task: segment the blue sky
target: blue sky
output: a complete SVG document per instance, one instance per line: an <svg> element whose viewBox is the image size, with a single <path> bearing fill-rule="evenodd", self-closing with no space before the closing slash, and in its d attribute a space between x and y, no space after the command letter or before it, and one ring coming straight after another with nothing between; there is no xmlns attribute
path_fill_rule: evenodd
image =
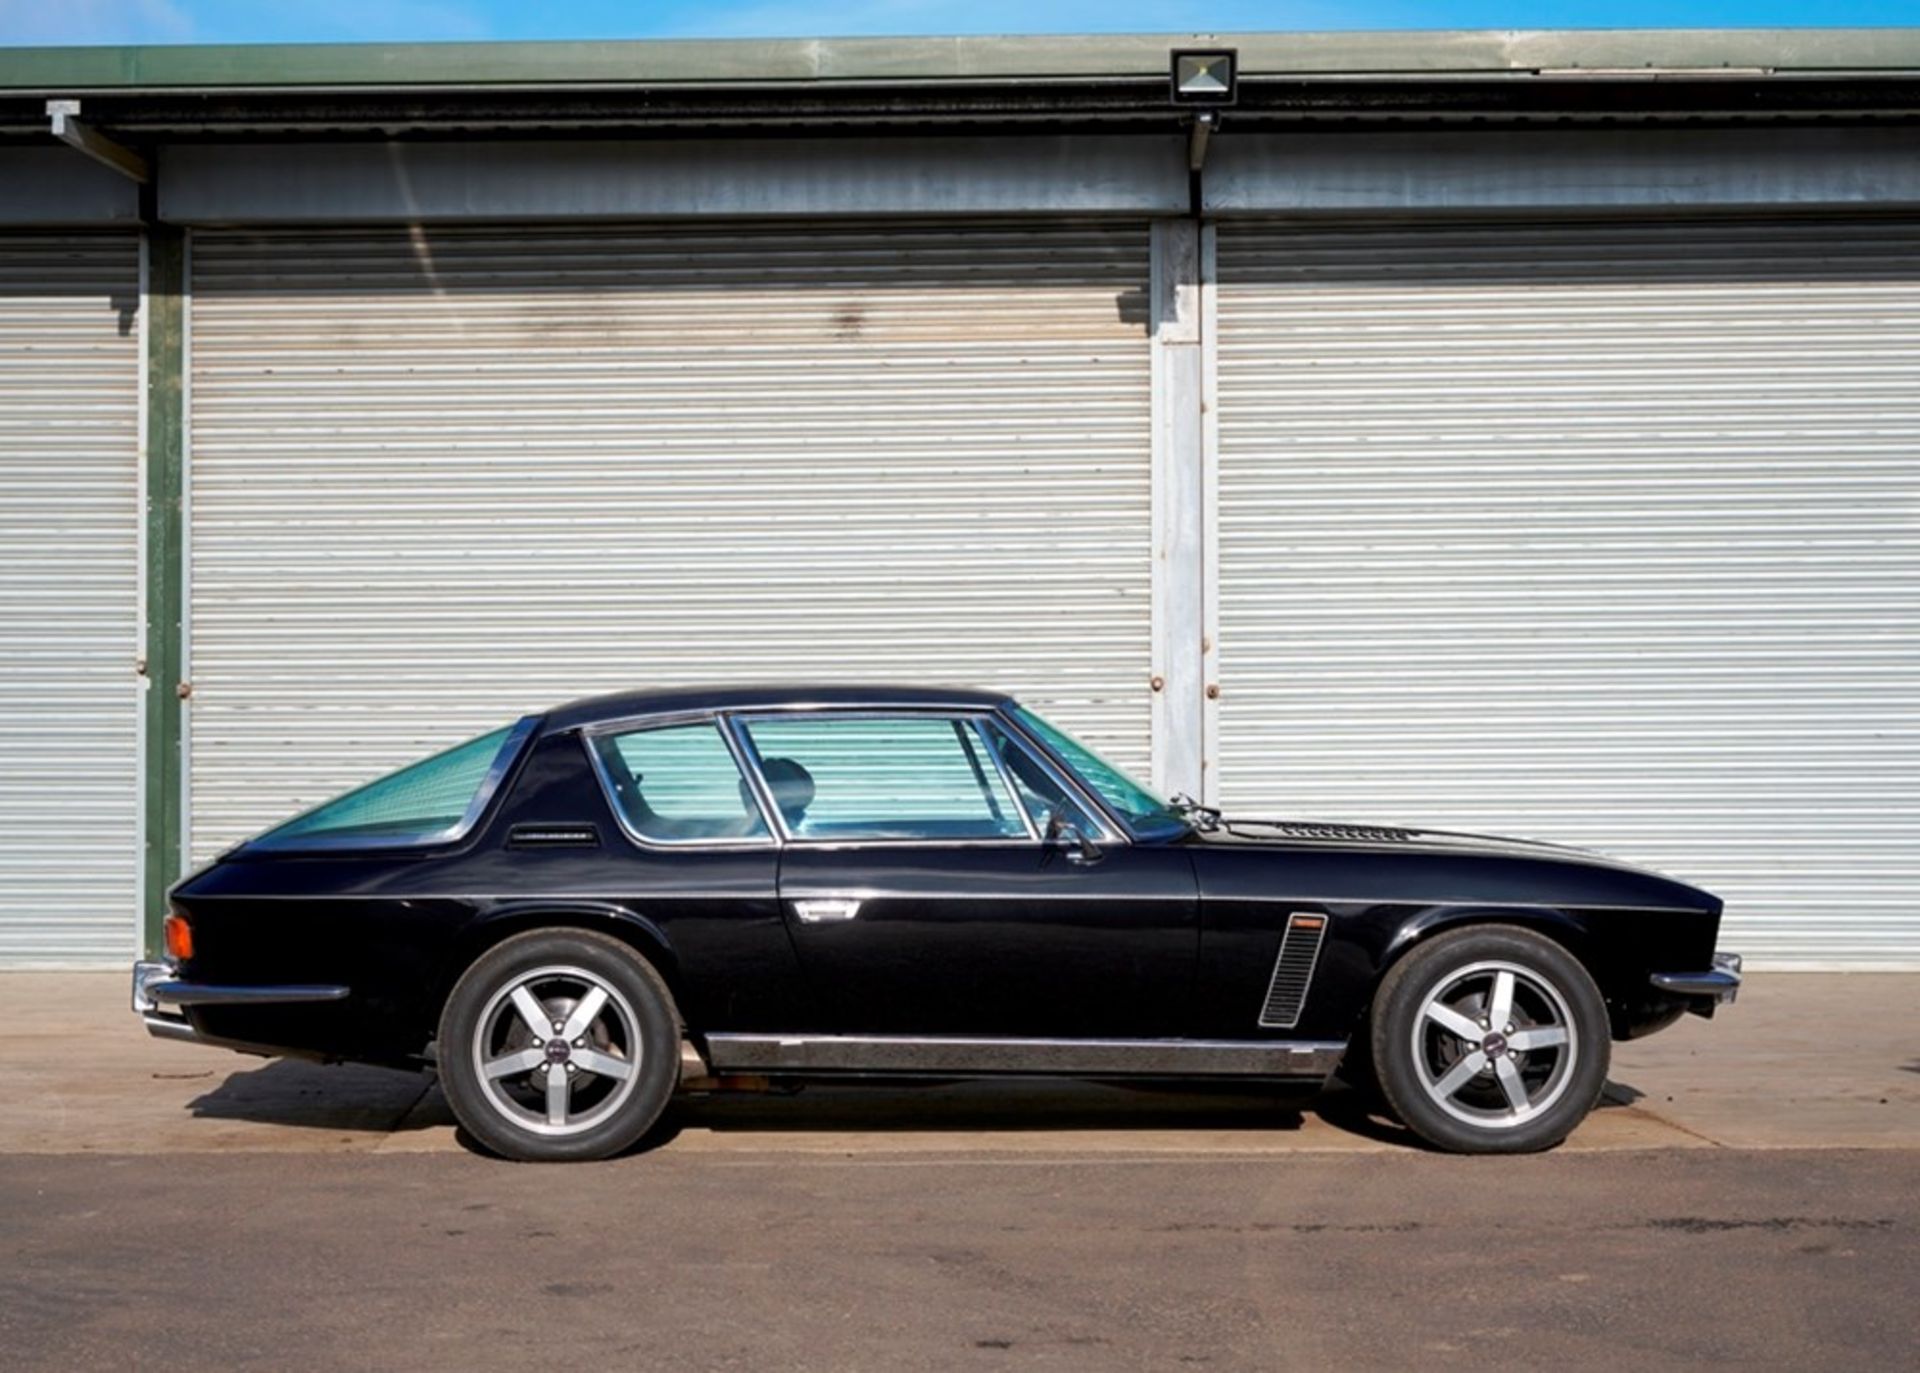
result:
<svg viewBox="0 0 1920 1373"><path fill-rule="evenodd" d="M1862 26L1920 23L1920 0L1351 0L1276 0L1175 4L1144 0L854 0L831 4L813 0L577 0L562 6L511 0L265 0L0 0L0 44L477 40L576 38L1123 32L1432 28L1520 28Z"/></svg>

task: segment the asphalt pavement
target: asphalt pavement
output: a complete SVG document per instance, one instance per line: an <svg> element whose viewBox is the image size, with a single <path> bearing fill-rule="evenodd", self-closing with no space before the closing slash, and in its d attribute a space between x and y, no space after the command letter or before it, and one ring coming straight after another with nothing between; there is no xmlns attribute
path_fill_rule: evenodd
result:
<svg viewBox="0 0 1920 1373"><path fill-rule="evenodd" d="M0 1367L723 1369L1225 1369L1549 1366L1915 1367L1920 1361L1920 977L1761 977L1732 1011L1617 1050L1607 1103L1560 1151L1528 1158L1460 1159L1429 1153L1345 1094L1294 1101L1236 1093L1183 1094L1042 1083L688 1100L641 1151L605 1164L544 1167L499 1163L468 1150L425 1077L255 1060L144 1039L108 978L10 974L0 994Z"/></svg>

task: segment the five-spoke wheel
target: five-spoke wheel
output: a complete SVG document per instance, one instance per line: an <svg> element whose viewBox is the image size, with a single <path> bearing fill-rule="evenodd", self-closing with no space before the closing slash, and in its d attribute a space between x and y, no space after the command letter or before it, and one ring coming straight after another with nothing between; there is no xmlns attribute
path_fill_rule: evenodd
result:
<svg viewBox="0 0 1920 1373"><path fill-rule="evenodd" d="M458 982L443 1014L439 1042L441 1074L457 1117L476 1138L499 1153L522 1159L598 1158L628 1147L654 1122L670 1095L678 1073L678 1025L667 990L655 971L623 944L590 932L554 928L513 938L486 952Z"/></svg>
<svg viewBox="0 0 1920 1373"><path fill-rule="evenodd" d="M1375 998L1371 1045L1379 1086L1388 1103L1407 1125L1434 1145L1469 1152L1519 1152L1549 1147L1563 1139L1591 1109L1605 1083L1609 1043L1605 1005L1587 970L1559 943L1518 927L1493 925L1464 928L1421 945L1391 969Z"/></svg>

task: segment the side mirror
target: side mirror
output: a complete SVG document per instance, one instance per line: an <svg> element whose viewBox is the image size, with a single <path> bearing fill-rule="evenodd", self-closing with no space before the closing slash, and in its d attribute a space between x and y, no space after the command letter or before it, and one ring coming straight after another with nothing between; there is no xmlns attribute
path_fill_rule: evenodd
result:
<svg viewBox="0 0 1920 1373"><path fill-rule="evenodd" d="M1098 861L1103 855L1102 850L1065 808L1056 808L1050 812L1044 836L1049 846L1062 848L1069 862L1084 864Z"/></svg>

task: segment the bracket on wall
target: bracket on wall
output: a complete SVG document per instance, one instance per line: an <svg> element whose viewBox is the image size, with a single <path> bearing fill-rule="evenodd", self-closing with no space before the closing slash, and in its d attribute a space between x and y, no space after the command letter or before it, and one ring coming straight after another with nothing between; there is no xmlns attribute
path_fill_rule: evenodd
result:
<svg viewBox="0 0 1920 1373"><path fill-rule="evenodd" d="M1206 110L1196 113L1190 126L1188 152L1189 170L1194 173L1200 173L1204 168L1212 134L1217 127L1219 117L1216 111Z"/></svg>
<svg viewBox="0 0 1920 1373"><path fill-rule="evenodd" d="M81 103L78 99L50 99L45 103L52 135L90 158L139 183L145 184L151 180L151 165L143 155L103 134L80 119Z"/></svg>

